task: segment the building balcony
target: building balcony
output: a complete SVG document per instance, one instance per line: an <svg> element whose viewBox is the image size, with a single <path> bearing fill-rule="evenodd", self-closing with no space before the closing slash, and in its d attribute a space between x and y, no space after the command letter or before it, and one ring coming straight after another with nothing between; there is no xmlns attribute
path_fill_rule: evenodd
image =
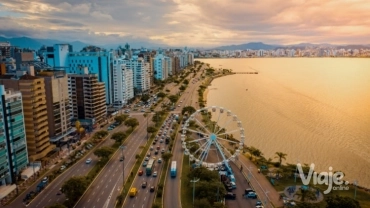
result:
<svg viewBox="0 0 370 208"><path fill-rule="evenodd" d="M26 144L25 140L20 139L20 140L14 143L13 144L13 148L17 150L25 146L26 146Z"/></svg>
<svg viewBox="0 0 370 208"><path fill-rule="evenodd" d="M4 148L0 150L0 157L1 157L7 154L7 149Z"/></svg>

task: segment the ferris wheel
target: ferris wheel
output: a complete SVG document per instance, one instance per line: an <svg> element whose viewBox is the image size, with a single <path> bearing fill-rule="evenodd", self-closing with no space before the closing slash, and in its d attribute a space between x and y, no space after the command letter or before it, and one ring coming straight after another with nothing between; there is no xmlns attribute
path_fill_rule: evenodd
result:
<svg viewBox="0 0 370 208"><path fill-rule="evenodd" d="M183 125L181 137L184 154L189 156L190 161L195 161L196 165L211 168L215 168L220 166L223 164L227 166L229 161L234 161L235 159L243 148L245 139L244 130L242 123L235 114L228 110L221 107L214 106L210 107L206 107L198 110L189 116Z"/></svg>

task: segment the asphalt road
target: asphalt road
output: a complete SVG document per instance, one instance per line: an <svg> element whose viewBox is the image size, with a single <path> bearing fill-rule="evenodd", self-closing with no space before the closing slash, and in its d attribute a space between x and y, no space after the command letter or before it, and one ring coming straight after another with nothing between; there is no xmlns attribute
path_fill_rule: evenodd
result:
<svg viewBox="0 0 370 208"><path fill-rule="evenodd" d="M170 169L166 170L168 173L165 181L163 206L165 208L172 208L176 207L181 208L181 194L180 196L181 190L180 191L181 183L181 177L183 157L183 153L181 139L181 134L178 134L176 139L174 143L172 160L177 162L177 178L171 178L169 172ZM184 100L180 105L187 106L194 106L197 110L196 104L198 96L197 89L201 85L201 81L198 81L193 84L193 78L189 81L189 85L185 92L182 94L182 98L179 100ZM196 78L200 78L200 72L198 72Z"/></svg>
<svg viewBox="0 0 370 208"><path fill-rule="evenodd" d="M123 184L122 179L123 165L124 163L125 169L124 174L126 181L129 176L131 169L135 163L136 160L135 157L141 151L140 146L144 146L147 141L146 136L146 119L142 116L132 116L137 118L139 122L139 127L134 130L134 131L126 141L124 142L125 148L123 151L125 158L124 162L120 161L120 157L122 156L122 151L118 150L111 158L110 160L100 173L95 179L87 191L76 205L75 207L80 208L95 208L114 207L115 205L116 198L119 194ZM148 119L151 120L151 116L148 116Z"/></svg>
<svg viewBox="0 0 370 208"><path fill-rule="evenodd" d="M247 188L251 188L243 175L240 171L240 170L234 163L230 162L229 164L232 169L234 173L234 176L236 180L236 184L237 188L232 191L232 192L236 194L236 199L234 200L226 200L226 206L229 207L242 207L251 208L255 207L255 205L257 201L257 199L248 199L243 197L244 191Z"/></svg>
<svg viewBox="0 0 370 208"><path fill-rule="evenodd" d="M128 195L122 207L140 207L144 208L146 207L150 207L154 200L155 194L149 192L150 185L154 185L157 189L159 179L152 176L146 176L144 167L141 168L145 174L138 176L137 172L132 186L138 189L138 193L136 197L130 198ZM189 84L188 88L180 97L176 105L175 111L171 111L171 113L180 113L183 106L191 105L193 93L196 91L199 85ZM178 88L182 85L176 85L172 83L165 88L170 90L169 94L175 94L179 91ZM178 200L173 200L171 196L164 196L166 200L166 198L170 198L170 202L174 202L175 206L170 207L180 207L180 196L176 197ZM155 171L157 171L159 176L163 170L163 164L158 164L156 161ZM172 183L173 189L170 190L179 194L180 192L179 188L178 183ZM175 160L179 161L182 160L182 153L180 154L175 154L171 160ZM180 145L175 145L175 151L177 152L176 148L180 148L181 153L181 142L179 138L174 142L177 143L180 141ZM140 187L145 180L149 185L145 188ZM181 173L181 163L178 166L178 172ZM166 184L171 177L167 173ZM162 142L160 149L161 149L166 145ZM159 106L157 106L156 110L159 110ZM148 152L152 152L149 149ZM165 190L166 192L167 183ZM155 157L158 159L158 156Z"/></svg>
<svg viewBox="0 0 370 208"><path fill-rule="evenodd" d="M155 194L154 193L149 191L150 187L151 186L155 186L156 190L158 188L159 178L163 168L163 161L162 163L158 163L158 158L161 158L162 155L160 151L157 156L156 154L155 156L154 152L158 145L159 146L161 151L163 148L166 152L169 146L164 143L160 143L158 140L157 143L153 146L153 150L148 149L147 153L145 154L151 153L150 158L156 157L155 158L156 162L155 160L153 171L157 171L157 177L153 177L153 174L149 176L146 175L146 167L141 166L140 170L144 171L142 176L138 176L138 173L135 173L135 177L131 187L134 187L138 189L138 194L134 197L132 198L128 196L126 197L125 202L122 206L123 207L140 207L144 208L151 207L152 203L153 203ZM146 188L142 188L142 184L145 180L147 182L147 186Z"/></svg>
<svg viewBox="0 0 370 208"><path fill-rule="evenodd" d="M53 204L58 202L63 203L65 199L64 194L58 196L57 193L65 181L74 176L79 176L86 175L92 168L96 164L97 158L93 153L93 151L89 151L89 153L87 154L71 167L67 169L60 175L49 184L48 184L46 188L31 201L27 206L34 208L42 208ZM43 179L39 179L38 181L31 186L28 190L24 192L19 196L9 205L6 207L26 207L23 202L23 200L30 191L35 191L37 186L41 181ZM110 139L106 139L101 143L97 146L105 146L110 145L114 143L114 141ZM124 125L121 125L110 131L110 135L115 132L123 130L126 128ZM86 158L91 158L92 160L91 164L85 164ZM55 167L51 170L59 170L60 164Z"/></svg>

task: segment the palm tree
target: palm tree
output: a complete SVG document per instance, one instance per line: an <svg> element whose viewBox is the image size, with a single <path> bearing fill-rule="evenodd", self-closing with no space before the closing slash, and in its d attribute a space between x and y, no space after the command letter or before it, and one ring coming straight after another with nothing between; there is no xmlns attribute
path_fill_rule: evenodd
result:
<svg viewBox="0 0 370 208"><path fill-rule="evenodd" d="M279 158L279 168L281 166L283 158L285 161L286 159L287 154L285 153L279 152L274 153L277 155L275 158Z"/></svg>

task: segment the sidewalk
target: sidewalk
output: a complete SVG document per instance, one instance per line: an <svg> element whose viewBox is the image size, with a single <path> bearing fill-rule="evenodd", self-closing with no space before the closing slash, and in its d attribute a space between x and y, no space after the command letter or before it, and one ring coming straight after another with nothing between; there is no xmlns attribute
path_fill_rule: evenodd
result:
<svg viewBox="0 0 370 208"><path fill-rule="evenodd" d="M271 184L267 178L262 174L258 173L258 169L256 165L244 156L240 155L238 161L237 159L234 163L238 165L239 168L242 165L243 168L242 171L245 176L249 179L251 185L257 193L258 197L259 195L260 200L264 202L266 198L271 202L273 206L268 206L268 205L265 207L282 207L284 206L283 202L280 198L280 195Z"/></svg>

